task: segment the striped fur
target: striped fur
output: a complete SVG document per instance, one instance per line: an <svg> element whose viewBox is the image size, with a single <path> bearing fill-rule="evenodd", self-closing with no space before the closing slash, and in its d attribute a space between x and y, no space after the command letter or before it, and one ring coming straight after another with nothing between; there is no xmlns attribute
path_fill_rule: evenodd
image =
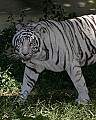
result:
<svg viewBox="0 0 96 120"><path fill-rule="evenodd" d="M18 53L22 59L22 61L26 64L25 67L22 90L21 93L19 101L20 99L25 100L32 89L34 85L37 80L40 73L45 69L52 70L50 71L60 72L66 70L74 84L75 87L78 93L78 98L75 100L79 103L87 103L90 99L88 93L88 89L87 89L84 77L82 73L81 66L88 65L92 64L96 62L96 15L86 15L72 19L67 20L58 22L51 20L45 21L41 21L35 24L30 24L25 27L21 27L17 28L18 30L13 39L12 43L18 52Z"/></svg>

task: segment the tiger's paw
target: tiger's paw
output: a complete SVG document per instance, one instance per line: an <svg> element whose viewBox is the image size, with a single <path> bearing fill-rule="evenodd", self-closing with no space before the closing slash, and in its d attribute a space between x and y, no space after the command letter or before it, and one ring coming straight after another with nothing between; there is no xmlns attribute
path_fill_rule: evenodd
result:
<svg viewBox="0 0 96 120"><path fill-rule="evenodd" d="M24 98L20 96L18 100L16 101L19 103L24 103L25 101L25 99Z"/></svg>
<svg viewBox="0 0 96 120"><path fill-rule="evenodd" d="M88 95L79 95L77 99L74 101L77 102L78 104L87 105L89 103L90 99Z"/></svg>
<svg viewBox="0 0 96 120"><path fill-rule="evenodd" d="M17 100L18 99L14 100L13 105L13 110L19 107L20 107L20 103L21 103L19 99Z"/></svg>
<svg viewBox="0 0 96 120"><path fill-rule="evenodd" d="M16 107L24 106L28 106L28 101L26 100L21 101L19 98L16 103Z"/></svg>
<svg viewBox="0 0 96 120"><path fill-rule="evenodd" d="M28 101L15 101L13 105L13 110L14 110L21 107L28 107L29 103L28 105Z"/></svg>
<svg viewBox="0 0 96 120"><path fill-rule="evenodd" d="M79 104L86 105L88 104L90 100L85 99L81 100L77 99L74 101Z"/></svg>

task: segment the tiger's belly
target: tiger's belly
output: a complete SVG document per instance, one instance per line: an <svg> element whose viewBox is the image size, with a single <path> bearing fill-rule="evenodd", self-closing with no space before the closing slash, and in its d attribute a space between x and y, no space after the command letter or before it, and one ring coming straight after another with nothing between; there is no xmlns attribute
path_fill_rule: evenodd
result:
<svg viewBox="0 0 96 120"><path fill-rule="evenodd" d="M70 60L70 62L67 58L67 60L63 58L59 60L62 60L58 62L60 63L56 64L56 61L54 59L50 59L46 61L45 60L43 61L41 60L31 59L31 62L40 66L43 66L45 69L50 70L56 72L60 72L66 70L66 69L70 63L70 66L73 62L73 60ZM95 63L96 61L96 54L90 54L90 52L87 53L86 51L85 54L84 52L82 57L80 54L79 58L79 62L80 66L90 65ZM68 56L67 57L68 59Z"/></svg>
<svg viewBox="0 0 96 120"><path fill-rule="evenodd" d="M61 61L56 65L54 61L52 63L52 60L46 61L43 62L44 67L49 70L56 72L60 72L66 70L66 66L67 68L70 63L70 65L74 62L72 60L68 61L69 60L64 60L63 58L63 61ZM95 63L96 63L96 54L89 54L85 53L81 59L79 59L80 63L79 61L80 65L81 66L91 65ZM67 63L62 62L64 61Z"/></svg>

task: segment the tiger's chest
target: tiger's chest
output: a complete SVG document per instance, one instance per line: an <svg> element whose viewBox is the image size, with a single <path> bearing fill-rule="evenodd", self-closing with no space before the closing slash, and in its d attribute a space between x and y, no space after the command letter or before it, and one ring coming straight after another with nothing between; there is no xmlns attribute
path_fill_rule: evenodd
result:
<svg viewBox="0 0 96 120"><path fill-rule="evenodd" d="M32 59L31 62L32 63L38 66L40 66L48 70L50 70L56 72L60 72L64 70L64 64L65 63L61 62L56 65L54 61L52 60L43 61L37 60Z"/></svg>

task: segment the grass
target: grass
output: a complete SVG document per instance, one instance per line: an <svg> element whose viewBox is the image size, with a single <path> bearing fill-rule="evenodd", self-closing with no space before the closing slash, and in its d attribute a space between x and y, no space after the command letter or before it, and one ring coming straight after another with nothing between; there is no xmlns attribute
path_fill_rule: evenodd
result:
<svg viewBox="0 0 96 120"><path fill-rule="evenodd" d="M42 92L37 94L35 88L32 93L28 98L28 100L24 103L22 103L18 106L17 107L16 101L18 97L19 96L1 96L0 99L0 120L96 120L96 103L95 99L96 99L95 93L96 89L93 89L89 92L91 92L90 97L91 95L91 98L94 91L94 96L91 101L88 105L78 105L78 104L74 102L76 95L74 90L65 90L61 92L60 90L58 91L59 90L53 92L52 90L51 93L45 93L45 98ZM43 95L43 99L42 97Z"/></svg>
<svg viewBox="0 0 96 120"><path fill-rule="evenodd" d="M38 99L34 105L33 102L32 98L27 99L29 100L29 101L27 105L22 104L18 107L14 106L15 105L14 102L13 103L15 97L1 97L0 100L1 98L0 106L2 106L0 110L0 120L96 120L96 101L94 101L88 105L77 105L76 103L72 103L71 101L67 103L63 101L64 102L58 102L58 101L52 104L50 101L46 103L46 101L41 101Z"/></svg>

